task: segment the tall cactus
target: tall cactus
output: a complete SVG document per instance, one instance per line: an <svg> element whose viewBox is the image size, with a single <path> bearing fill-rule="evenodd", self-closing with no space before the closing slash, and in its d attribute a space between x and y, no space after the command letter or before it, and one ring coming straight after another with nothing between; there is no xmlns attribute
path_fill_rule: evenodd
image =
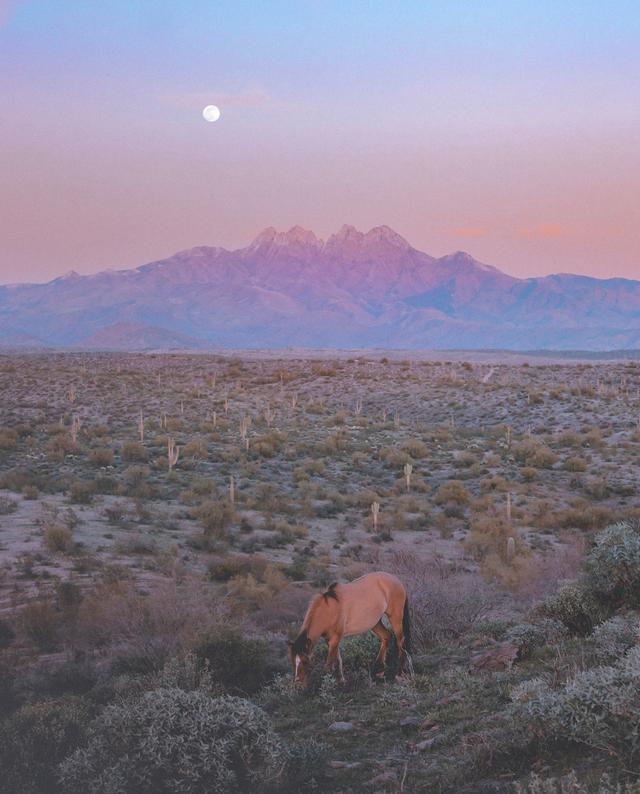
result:
<svg viewBox="0 0 640 794"><path fill-rule="evenodd" d="M403 470L406 484L406 489L408 493L410 489L411 479L413 468L411 463L406 463Z"/></svg>
<svg viewBox="0 0 640 794"><path fill-rule="evenodd" d="M380 508L380 504L375 500L371 505L371 510L373 522L373 527L374 531L377 531L378 519Z"/></svg>
<svg viewBox="0 0 640 794"><path fill-rule="evenodd" d="M510 563L512 562L515 556L515 541L514 537L510 536L507 540L506 552L507 562Z"/></svg>
<svg viewBox="0 0 640 794"><path fill-rule="evenodd" d="M167 455L169 472L171 472L178 461L180 449L180 447L176 446L175 439L169 437L167 440Z"/></svg>

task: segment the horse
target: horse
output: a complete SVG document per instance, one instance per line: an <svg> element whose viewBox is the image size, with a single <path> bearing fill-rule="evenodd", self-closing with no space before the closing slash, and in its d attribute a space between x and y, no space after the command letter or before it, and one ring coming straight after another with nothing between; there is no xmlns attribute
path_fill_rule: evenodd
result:
<svg viewBox="0 0 640 794"><path fill-rule="evenodd" d="M387 616L396 639L399 653L399 675L404 674L407 665L411 635L408 597L405 588L397 577L384 572L372 572L346 584L332 583L325 592L313 597L310 602L300 631L295 640L288 642L290 660L292 665L294 681L301 684L305 683L310 667L310 662L313 651L320 638L324 638L329 646L324 670L334 673L341 684L345 683L339 644L343 637L355 635L372 630L380 640L380 648L373 668L379 670L377 677L385 677L386 657L392 634L382 623L383 614Z"/></svg>

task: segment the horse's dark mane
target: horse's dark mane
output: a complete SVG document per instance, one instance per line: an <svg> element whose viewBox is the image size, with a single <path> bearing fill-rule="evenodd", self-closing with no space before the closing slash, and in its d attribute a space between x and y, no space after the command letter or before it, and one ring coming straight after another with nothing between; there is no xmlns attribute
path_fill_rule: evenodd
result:
<svg viewBox="0 0 640 794"><path fill-rule="evenodd" d="M307 630L303 629L291 646L294 654L301 654L306 652L308 640Z"/></svg>
<svg viewBox="0 0 640 794"><path fill-rule="evenodd" d="M337 601L339 600L336 592L335 591L335 587L339 584L336 582L330 584L328 588L322 595L326 602L328 603L328 599L331 598L335 599Z"/></svg>

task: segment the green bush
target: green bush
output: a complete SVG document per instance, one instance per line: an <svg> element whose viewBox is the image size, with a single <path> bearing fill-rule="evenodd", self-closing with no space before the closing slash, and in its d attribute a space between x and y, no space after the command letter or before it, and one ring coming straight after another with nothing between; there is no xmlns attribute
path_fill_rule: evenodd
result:
<svg viewBox="0 0 640 794"><path fill-rule="evenodd" d="M591 638L596 658L602 663L610 663L619 660L639 639L640 617L637 612L632 612L626 615L615 616L596 627Z"/></svg>
<svg viewBox="0 0 640 794"><path fill-rule="evenodd" d="M607 773L603 774L596 788L588 784L581 783L577 777L574 770L561 777L555 777L543 778L533 772L526 781L514 783L514 794L640 794L640 784L636 781L621 784L615 783Z"/></svg>
<svg viewBox="0 0 640 794"><path fill-rule="evenodd" d="M606 613L590 591L584 586L577 584L568 584L563 586L554 594L545 599L538 607L538 611L546 617L558 620L565 625L572 634L583 636L590 634L594 627L606 617Z"/></svg>
<svg viewBox="0 0 640 794"><path fill-rule="evenodd" d="M556 747L567 742L578 744L616 756L629 763L637 762L640 756L640 647L631 649L615 666L603 666L579 673L558 690L543 686L538 695L521 706L521 717L543 744Z"/></svg>
<svg viewBox="0 0 640 794"><path fill-rule="evenodd" d="M593 547L587 556L585 563L588 585L600 599L613 608L621 605L630 606L640 606L640 533L637 527L627 522L621 522L606 528L596 535Z"/></svg>
<svg viewBox="0 0 640 794"><path fill-rule="evenodd" d="M186 794L221 794L263 785L274 777L285 760L285 751L265 712L247 700L228 696L214 698L204 692L175 689L158 689L146 693L136 700L108 706L89 728L87 746L80 749L61 764L61 779L65 792L81 794L161 794L165 793Z"/></svg>
<svg viewBox="0 0 640 794"><path fill-rule="evenodd" d="M520 658L525 658L531 654L534 648L557 642L567 635L567 627L557 619L549 618L544 618L535 623L521 623L511 626L503 635L505 639L519 647L520 651Z"/></svg>
<svg viewBox="0 0 640 794"><path fill-rule="evenodd" d="M4 790L13 794L34 794L38 792L52 792L65 791L57 784L57 766L64 758L76 749L82 739L90 717L87 705L79 697L64 697L23 706L19 711L5 721L0 728L0 767L3 771Z"/></svg>
<svg viewBox="0 0 640 794"><path fill-rule="evenodd" d="M345 638L340 644L340 648L345 675L358 671L371 671L380 646L380 642L376 636L371 632L366 633ZM390 654L393 649L390 645Z"/></svg>
<svg viewBox="0 0 640 794"><path fill-rule="evenodd" d="M193 648L194 652L199 659L207 663L213 683L221 685L229 691L251 694L257 691L272 677L273 672L267 660L267 643L262 640L245 638L234 629L222 628L216 632L210 632L200 638Z"/></svg>

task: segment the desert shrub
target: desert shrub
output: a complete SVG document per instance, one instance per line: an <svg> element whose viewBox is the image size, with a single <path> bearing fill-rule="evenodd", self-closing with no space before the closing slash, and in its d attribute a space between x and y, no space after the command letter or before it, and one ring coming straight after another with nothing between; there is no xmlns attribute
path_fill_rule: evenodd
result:
<svg viewBox="0 0 640 794"><path fill-rule="evenodd" d="M71 502L78 504L89 504L92 502L95 491L95 484L90 481L75 480L71 485L69 489L69 497Z"/></svg>
<svg viewBox="0 0 640 794"><path fill-rule="evenodd" d="M563 623L571 633L583 636L591 633L594 627L606 617L606 613L590 591L583 585L573 583L565 585L538 605L538 612L547 617L556 619Z"/></svg>
<svg viewBox="0 0 640 794"><path fill-rule="evenodd" d="M241 574L234 577L229 581L227 593L231 602L231 610L233 614L240 615L258 610L275 596L287 587L287 579L283 572L272 566L266 566L263 571L256 570L255 573Z"/></svg>
<svg viewBox="0 0 640 794"><path fill-rule="evenodd" d="M16 448L18 439L18 433L14 429L3 427L0 430L0 450L11 450Z"/></svg>
<svg viewBox="0 0 640 794"><path fill-rule="evenodd" d="M190 441L183 447L182 452L183 458L189 458L199 460L206 458L208 454L208 449L206 443L201 439L194 439Z"/></svg>
<svg viewBox="0 0 640 794"><path fill-rule="evenodd" d="M214 695L224 694L220 686L214 683L209 668L208 662L199 658L191 650L179 654L168 660L159 672L151 676L149 689L180 689L186 692L199 690Z"/></svg>
<svg viewBox="0 0 640 794"><path fill-rule="evenodd" d="M474 518L471 524L471 531L464 541L465 548L480 564L480 569L487 580L498 582L506 587L517 588L527 573L529 550L517 531L504 516L494 515L482 515Z"/></svg>
<svg viewBox="0 0 640 794"><path fill-rule="evenodd" d="M104 467L113 465L114 459L114 451L107 447L98 447L90 451L89 458L90 462L95 466Z"/></svg>
<svg viewBox="0 0 640 794"><path fill-rule="evenodd" d="M108 706L89 728L86 747L79 749L61 765L61 779L66 791L84 794L88 790L96 794L155 794L170 793L211 794L245 790L252 785L261 787L275 776L285 757L284 749L265 712L245 699L227 696L215 698L204 692L175 689L158 689L145 693L137 700Z"/></svg>
<svg viewBox="0 0 640 794"><path fill-rule="evenodd" d="M405 452L412 458L415 460L422 459L428 455L429 450L426 444L422 441L418 439L406 439L401 445L401 449Z"/></svg>
<svg viewBox="0 0 640 794"><path fill-rule="evenodd" d="M614 666L605 666L578 673L559 690L544 688L537 697L530 700L522 706L521 718L530 726L542 742L550 746L557 746L567 742L583 745L623 759L628 762L634 762L640 754L640 743L637 738L640 727L640 648L633 648Z"/></svg>
<svg viewBox="0 0 640 794"><path fill-rule="evenodd" d="M73 534L71 530L66 527L54 526L46 526L43 531L43 544L46 550L52 553L63 553L70 552L73 548Z"/></svg>
<svg viewBox="0 0 640 794"><path fill-rule="evenodd" d="M534 624L523 623L514 626L507 632L506 639L518 647L520 651L519 658L525 658L529 656L535 647L541 646L545 644L545 634Z"/></svg>
<svg viewBox="0 0 640 794"><path fill-rule="evenodd" d="M124 442L121 452L121 456L124 461L131 462L146 462L148 458L148 451L140 442Z"/></svg>
<svg viewBox="0 0 640 794"><path fill-rule="evenodd" d="M612 521L614 517L612 510L606 506L593 506L586 502L582 502L567 510L562 512L557 516L558 522L562 528L576 528L586 530L600 530Z"/></svg>
<svg viewBox="0 0 640 794"><path fill-rule="evenodd" d="M515 783L513 794L640 794L640 783L636 782L615 783L607 773L603 774L596 789L587 783L580 783L574 769L571 772L560 777L550 777L544 778L532 772L527 780Z"/></svg>
<svg viewBox="0 0 640 794"><path fill-rule="evenodd" d="M588 467L588 463L582 458L575 456L571 456L564 461L563 467L566 471L575 472L582 472L586 471Z"/></svg>
<svg viewBox="0 0 640 794"><path fill-rule="evenodd" d="M224 537L235 516L233 505L226 501L207 501L194 510L194 515L199 521L206 535L213 536L219 538Z"/></svg>
<svg viewBox="0 0 640 794"><path fill-rule="evenodd" d="M286 767L285 771L289 784L300 785L312 779L317 782L323 775L326 762L331 748L325 743L313 737L309 737L291 743L286 747L285 754Z"/></svg>
<svg viewBox="0 0 640 794"><path fill-rule="evenodd" d="M51 460L59 462L63 461L66 455L70 453L74 450L75 446L71 438L63 433L56 433L47 443L45 447L46 454Z"/></svg>
<svg viewBox="0 0 640 794"><path fill-rule="evenodd" d="M227 581L232 578L239 575L253 574L258 579L262 579L268 565L268 561L263 557L259 555L236 554L212 560L208 568L208 572L211 578L216 581Z"/></svg>
<svg viewBox="0 0 640 794"><path fill-rule="evenodd" d="M518 462L526 466L537 468L550 468L556 462L557 457L553 451L548 447L540 442L532 440L525 440L514 447L514 454Z"/></svg>
<svg viewBox="0 0 640 794"><path fill-rule="evenodd" d="M63 792L64 788L59 786L57 775L58 764L68 755L75 750L81 741L90 718L88 706L81 698L71 696L25 705L0 726L0 767L3 771L4 790L13 794L29 794Z"/></svg>
<svg viewBox="0 0 640 794"><path fill-rule="evenodd" d="M463 450L455 453L453 463L454 467L462 469L471 467L478 463L477 457L470 451Z"/></svg>
<svg viewBox="0 0 640 794"><path fill-rule="evenodd" d="M0 619L0 650L7 648L15 638L15 632L11 625L5 620Z"/></svg>
<svg viewBox="0 0 640 794"><path fill-rule="evenodd" d="M519 471L524 481L528 483L533 482L536 478L538 474L536 469L529 466L525 466Z"/></svg>
<svg viewBox="0 0 640 794"><path fill-rule="evenodd" d="M60 617L49 601L33 601L25 606L20 615L20 625L25 635L40 649L44 651L52 649L57 644L60 622Z"/></svg>
<svg viewBox="0 0 640 794"><path fill-rule="evenodd" d="M378 638L371 631L366 633L345 638L340 645L340 649L346 676L349 672L362 671L371 671L372 667L380 646Z"/></svg>
<svg viewBox="0 0 640 794"><path fill-rule="evenodd" d="M37 485L25 485L22 489L22 496L24 500L32 501L37 499L39 495L39 491Z"/></svg>
<svg viewBox="0 0 640 794"><path fill-rule="evenodd" d="M392 448L381 448L378 453L379 457L385 464L387 466L391 468L400 468L411 461L411 456L405 451Z"/></svg>
<svg viewBox="0 0 640 794"><path fill-rule="evenodd" d="M244 637L238 630L222 626L219 630L206 633L195 642L192 650L198 658L207 664L213 681L230 691L252 694L268 681L273 672L267 658L268 644L263 640Z"/></svg>
<svg viewBox="0 0 640 794"><path fill-rule="evenodd" d="M445 565L432 564L426 566L423 559L409 552L394 551L390 556L388 569L399 576L407 588L409 595L412 641L415 651L427 652L433 643L462 635L488 613L496 601L495 594L479 575L457 571Z"/></svg>
<svg viewBox="0 0 640 794"><path fill-rule="evenodd" d="M471 495L460 480L450 480L439 487L434 496L434 502L439 505L453 504L465 506L470 502Z"/></svg>
<svg viewBox="0 0 640 794"><path fill-rule="evenodd" d="M596 658L602 663L610 663L616 661L640 640L639 632L640 626L640 615L636 612L632 612L625 615L617 615L605 621L596 627L591 638Z"/></svg>
<svg viewBox="0 0 640 794"><path fill-rule="evenodd" d="M640 533L637 527L627 522L620 522L601 531L594 539L594 545L588 554L585 563L588 584L599 597L612 608L622 605L633 606L640 606Z"/></svg>
<svg viewBox="0 0 640 794"><path fill-rule="evenodd" d="M285 440L285 436L281 433L274 431L258 436L252 441L252 449L259 455L266 458L270 458L277 454L281 449Z"/></svg>
<svg viewBox="0 0 640 794"><path fill-rule="evenodd" d="M81 649L109 648L112 663L124 671L132 670L146 672L160 668L167 658L189 645L197 635L219 620L222 605L208 597L199 586L187 580L179 586L172 582L156 586L148 595L138 593L132 581L122 577L131 575L129 570L111 566L105 573L105 582L85 595L79 607L77 627L74 638L75 645Z"/></svg>
<svg viewBox="0 0 640 794"><path fill-rule="evenodd" d="M0 499L0 515L7 515L12 513L16 511L18 506L16 501L7 497L1 496Z"/></svg>

